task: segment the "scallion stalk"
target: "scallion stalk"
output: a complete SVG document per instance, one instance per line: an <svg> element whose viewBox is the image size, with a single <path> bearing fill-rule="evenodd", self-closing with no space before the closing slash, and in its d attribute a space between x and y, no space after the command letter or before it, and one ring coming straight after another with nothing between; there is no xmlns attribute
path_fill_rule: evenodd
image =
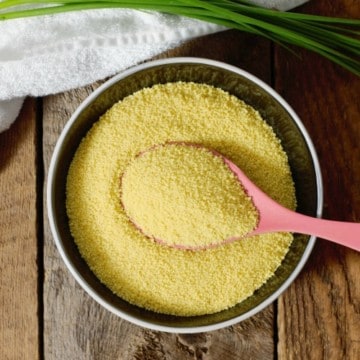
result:
<svg viewBox="0 0 360 360"><path fill-rule="evenodd" d="M251 33L265 37L284 46L291 44L317 53L334 62L355 74L360 76L360 19L349 19L289 12L281 12L260 7L243 0L5 0L0 3L0 21L31 16L49 15L64 12L108 8L122 8L157 11L196 19Z"/></svg>

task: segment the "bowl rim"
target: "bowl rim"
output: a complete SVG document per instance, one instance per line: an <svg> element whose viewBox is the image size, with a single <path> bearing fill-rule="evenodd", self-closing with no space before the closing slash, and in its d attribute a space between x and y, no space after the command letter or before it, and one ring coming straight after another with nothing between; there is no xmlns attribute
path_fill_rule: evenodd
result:
<svg viewBox="0 0 360 360"><path fill-rule="evenodd" d="M63 143L68 134L70 129L82 111L94 100L102 93L120 80L129 76L139 71L163 65L180 64L199 64L208 65L232 72L246 78L259 86L277 100L281 105L289 114L298 127L304 138L312 159L315 173L317 196L317 202L316 217L321 217L323 206L323 194L322 177L318 157L313 143L305 127L299 117L288 103L272 88L263 81L250 73L235 66L220 61L197 57L175 57L149 61L132 67L121 72L108 80L87 96L77 108L65 125L56 143L50 162L48 173L46 192L48 219L52 236L63 261L70 272L77 282L92 298L106 309L121 318L139 326L153 330L171 333L196 333L216 330L236 324L256 314L272 303L286 290L299 274L307 261L312 251L316 241L316 236L311 236L298 264L290 275L286 280L278 289L262 302L252 309L243 314L227 320L218 322L213 324L189 327L179 326L162 325L143 320L128 314L112 305L95 292L82 276L75 268L67 257L62 243L55 219L54 210L53 194L54 172L59 160L58 157Z"/></svg>

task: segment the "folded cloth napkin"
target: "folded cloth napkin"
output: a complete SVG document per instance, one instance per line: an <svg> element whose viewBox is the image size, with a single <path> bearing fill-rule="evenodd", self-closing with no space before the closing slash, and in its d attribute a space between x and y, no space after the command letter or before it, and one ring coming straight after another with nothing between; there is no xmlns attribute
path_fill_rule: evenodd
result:
<svg viewBox="0 0 360 360"><path fill-rule="evenodd" d="M123 9L103 9L59 14L46 16L0 21L0 132L8 129L18 115L25 97L30 96L39 97L64 91L83 86L112 75L177 45L186 40L226 29L223 27L208 23L182 17L154 12ZM252 0L252 2L266 7L271 7L285 11L309 0Z"/></svg>

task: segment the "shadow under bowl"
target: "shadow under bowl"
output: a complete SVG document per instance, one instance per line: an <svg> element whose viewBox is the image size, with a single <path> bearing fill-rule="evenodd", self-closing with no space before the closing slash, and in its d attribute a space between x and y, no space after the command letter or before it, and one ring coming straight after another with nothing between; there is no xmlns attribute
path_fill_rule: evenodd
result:
<svg viewBox="0 0 360 360"><path fill-rule="evenodd" d="M139 90L156 84L180 81L203 83L220 88L238 97L259 111L265 121L271 125L287 154L295 185L298 204L297 211L307 215L320 217L322 211L323 201L321 173L314 147L306 130L298 117L288 104L273 90L253 75L234 67L217 61L195 58L173 58L150 62L131 68L108 81L91 94L78 108L66 125L55 148L49 170L47 189L48 214L52 233L59 251L66 265L77 281L90 296L107 309L120 317L138 325L156 330L180 333L192 333L214 330L240 322L255 314L273 302L294 280L308 259L315 242L315 237L296 234L290 249L282 263L274 275L250 297L231 308L214 314L188 317L174 316L155 313L130 304L116 295L98 280L81 256L70 232L65 202L66 196L66 180L69 166L82 139L95 122L114 104L125 97Z"/></svg>

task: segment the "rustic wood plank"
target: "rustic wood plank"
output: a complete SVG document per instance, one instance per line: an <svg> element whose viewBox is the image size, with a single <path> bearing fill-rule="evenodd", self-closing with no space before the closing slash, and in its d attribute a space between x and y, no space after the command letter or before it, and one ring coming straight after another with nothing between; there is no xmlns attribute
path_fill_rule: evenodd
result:
<svg viewBox="0 0 360 360"><path fill-rule="evenodd" d="M146 330L121 320L99 306L76 284L62 262L53 243L48 224L46 212L44 210L45 236L44 260L45 264L44 303L44 351L46 359L125 359L154 360L158 359L185 360L206 358L207 359L272 359L274 354L274 320L273 305L269 307L259 314L239 325L215 332L195 335L177 335ZM269 42L233 31L228 31L191 41L158 57L181 56L195 56L212 58L236 65L257 75L269 84L271 80L271 71L270 46ZM45 98L43 112L44 130L44 155L45 173L47 171L52 151L61 130L73 111L96 85Z"/></svg>
<svg viewBox="0 0 360 360"><path fill-rule="evenodd" d="M8 131L0 134L0 349L0 359L39 359L38 320L37 316L38 304L37 249L36 185L36 102L32 100L27 100L21 113L17 120Z"/></svg>
<svg viewBox="0 0 360 360"><path fill-rule="evenodd" d="M360 92L360 79L314 54L300 50L301 59L295 57L281 49L276 49L276 88L290 103L301 117L313 140L319 156L324 180L324 217L331 219L360 222L360 151L359 147L360 133L360 107L358 99ZM360 359L360 284L358 280L360 269L360 255L355 252L327 242L319 240L308 264L297 280L280 299L278 311L279 337L278 349L279 359ZM360 18L360 5L358 1L346 0L331 2L325 0L311 1L303 10L307 12L337 16Z"/></svg>

